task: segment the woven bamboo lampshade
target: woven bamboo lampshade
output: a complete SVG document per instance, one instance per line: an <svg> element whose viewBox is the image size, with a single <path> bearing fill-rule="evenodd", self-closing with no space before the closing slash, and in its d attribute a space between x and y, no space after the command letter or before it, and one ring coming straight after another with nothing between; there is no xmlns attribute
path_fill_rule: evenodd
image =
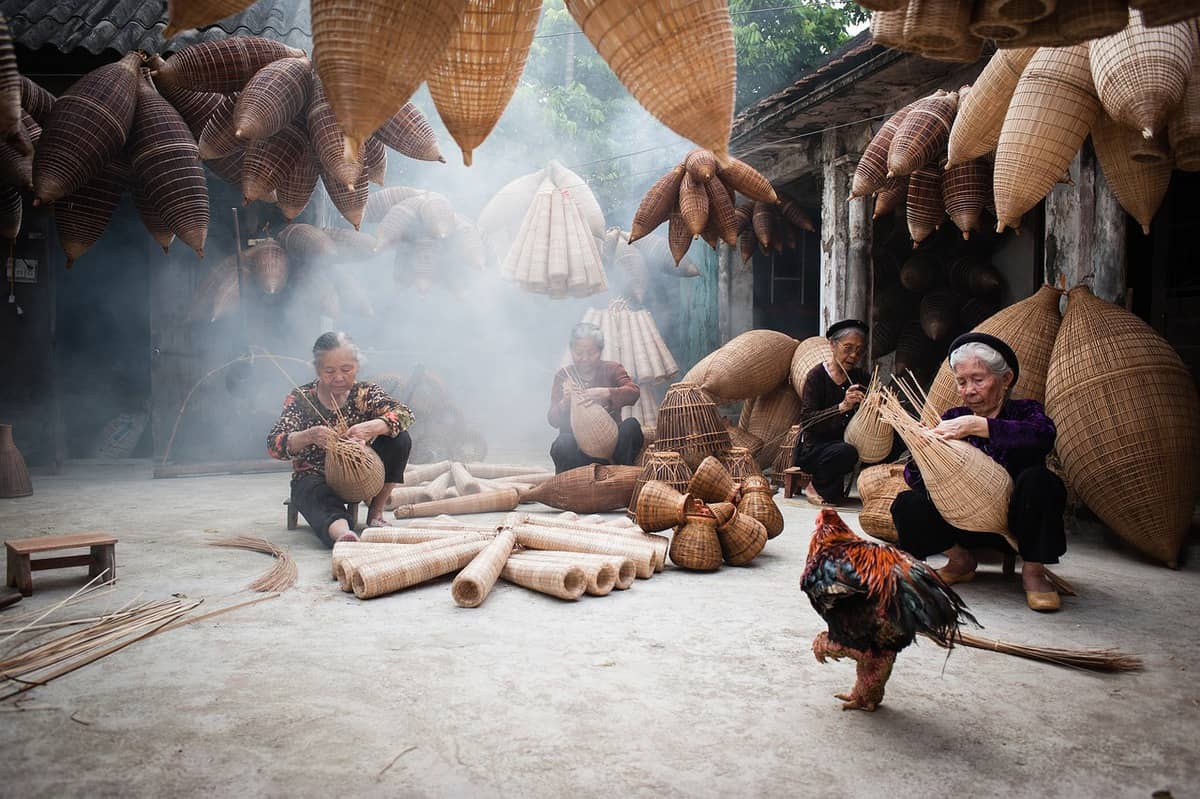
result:
<svg viewBox="0 0 1200 799"><path fill-rule="evenodd" d="M732 25L727 3L717 0L657 0L653 4L627 0L568 0L566 7L594 47L638 102L670 129L714 153L719 163L727 160L727 144L733 116L735 87L735 57Z"/></svg>
<svg viewBox="0 0 1200 799"><path fill-rule="evenodd" d="M893 448L894 436L891 426L880 418L878 410L883 398L883 393L876 368L873 374L866 395L848 424L844 433L844 440L856 448L860 462L867 464L877 463L887 457Z"/></svg>
<svg viewBox="0 0 1200 799"><path fill-rule="evenodd" d="M1151 222L1166 196L1173 166L1172 162L1146 163L1134 160L1133 147L1141 144L1142 136L1135 130L1124 126L1102 112L1093 127L1091 135L1097 158L1110 188L1124 209L1136 219L1145 235L1149 235Z"/></svg>
<svg viewBox="0 0 1200 799"><path fill-rule="evenodd" d="M344 501L369 501L382 490L384 483L384 471L383 464L378 455L370 448L358 443L339 438L330 446L326 447L326 482Z"/></svg>
<svg viewBox="0 0 1200 799"><path fill-rule="evenodd" d="M1154 558L1174 568L1187 537L1200 479L1195 453L1200 445L1200 405L1192 375L1171 346L1149 326L1124 309L1096 298L1086 287L1072 289L1047 374L1046 409L1058 428L1056 448L1072 486L1091 509L1124 540Z"/></svg>
<svg viewBox="0 0 1200 799"><path fill-rule="evenodd" d="M150 74L157 86L176 87L197 91L227 94L241 90L251 78L265 65L282 58L306 56L303 51L263 37L247 36L232 36L223 39L208 41L188 46L175 53Z"/></svg>
<svg viewBox="0 0 1200 799"><path fill-rule="evenodd" d="M680 568L696 571L714 571L720 568L723 558L722 551L716 525L717 521L712 512L702 503L696 501L687 508L686 522L678 527L672 537L669 553L671 561Z"/></svg>
<svg viewBox="0 0 1200 799"><path fill-rule="evenodd" d="M998 142L1005 114L1021 73L1035 52L1034 47L996 51L969 92L961 98L948 140L948 162L951 166L968 162L994 150Z"/></svg>
<svg viewBox="0 0 1200 799"><path fill-rule="evenodd" d="M462 151L465 166L471 165L473 152L491 132L515 91L536 29L541 4L541 0L468 0L462 21L427 77L430 93L440 116Z"/></svg>
<svg viewBox="0 0 1200 799"><path fill-rule="evenodd" d="M66 264L68 268L98 240L107 226L129 183L129 164L121 158L112 162L80 189L55 203L54 207L55 223L60 243L67 257Z"/></svg>
<svg viewBox="0 0 1200 799"><path fill-rule="evenodd" d="M973 329L998 337L1012 347L1018 359L1020 375L1010 395L1014 399L1034 399L1040 402L1045 402L1046 375L1061 321L1059 310L1060 290L1050 286L1042 286L1034 295L1005 308ZM926 412L939 417L948 409L962 404L955 387L954 377L949 367L948 359L944 359L928 394Z"/></svg>
<svg viewBox="0 0 1200 799"><path fill-rule="evenodd" d="M784 520L781 512L773 499L774 490L765 478L752 476L743 480L742 495L738 503L738 512L752 517L759 521L765 528L768 538L774 538L781 534L784 528Z"/></svg>
<svg viewBox="0 0 1200 799"><path fill-rule="evenodd" d="M917 169L908 176L908 190L906 200L906 218L909 232L915 246L930 236L940 227L946 216L946 207L943 199L942 184L943 169L939 162L932 162Z"/></svg>
<svg viewBox="0 0 1200 799"><path fill-rule="evenodd" d="M939 91L933 95L913 103L893 136L888 156L888 177L909 175L938 158L946 146L958 103L958 94Z"/></svg>
<svg viewBox="0 0 1200 799"><path fill-rule="evenodd" d="M895 133L907 114L911 106L905 106L892 115L872 138L856 166L852 184L851 199L866 196L880 190L887 180L887 156Z"/></svg>
<svg viewBox="0 0 1200 799"><path fill-rule="evenodd" d="M766 178L754 168L739 159L730 157L729 163L723 166L718 165L717 174L731 191L735 191L752 200L763 202L774 203L778 202L779 198L774 188Z"/></svg>
<svg viewBox="0 0 1200 799"><path fill-rule="evenodd" d="M688 483L692 475L692 471L677 452L660 450L656 445L650 445L646 450L641 473L638 477L628 506L630 512L635 513L637 501L643 487L650 481L660 482L681 493L686 492Z"/></svg>
<svg viewBox="0 0 1200 799"><path fill-rule="evenodd" d="M264 66L249 80L238 96L234 114L235 135L240 139L249 140L268 137L280 131L299 113L304 109L310 94L312 65L307 57L280 59Z"/></svg>
<svg viewBox="0 0 1200 799"><path fill-rule="evenodd" d="M1019 80L1002 127L994 167L994 193L999 232L1006 227L1017 228L1024 213L1041 201L1067 170L1096 119L1099 109L1088 64L1088 49L1085 45L1038 50Z"/></svg>
<svg viewBox="0 0 1200 799"><path fill-rule="evenodd" d="M133 117L136 103L140 57L137 53L130 53L116 63L104 66L87 73L58 98L49 115L34 157L32 171L35 204L47 204L73 193L85 185L119 154L124 146Z"/></svg>
<svg viewBox="0 0 1200 799"><path fill-rule="evenodd" d="M971 231L980 229L980 218L991 191L991 166L985 159L977 158L946 169L942 176L942 191L945 210L950 219L962 233L964 239L969 239Z"/></svg>
<svg viewBox="0 0 1200 799"><path fill-rule="evenodd" d="M311 17L314 58L325 94L347 139L347 156L357 156L363 141L383 125L406 103L440 57L462 20L467 0L312 0Z"/></svg>
<svg viewBox="0 0 1200 799"><path fill-rule="evenodd" d="M876 538L894 544L899 539L891 515L891 507L898 494L909 489L903 477L904 468L903 464L881 464L863 470L858 477L858 488L863 505L859 515L859 523L864 531Z"/></svg>
<svg viewBox="0 0 1200 799"><path fill-rule="evenodd" d="M706 397L698 386L688 383L676 383L671 386L660 405L656 433L656 446L666 451L678 451L690 468L695 468L708 455L722 456L732 446L728 432L712 401Z"/></svg>
<svg viewBox="0 0 1200 799"><path fill-rule="evenodd" d="M681 163L657 180L644 195L632 220L629 240L630 244L643 237L666 221L679 195L680 187L685 171L684 167Z"/></svg>
<svg viewBox="0 0 1200 799"><path fill-rule="evenodd" d="M1196 34L1193 26L1187 22L1155 27L1145 27L1140 11L1135 10L1130 13L1130 24L1122 31L1095 41L1090 48L1091 71L1097 93L1106 112L1115 120L1148 136L1160 131L1166 124L1168 116L1182 101L1196 51Z"/></svg>
<svg viewBox="0 0 1200 799"><path fill-rule="evenodd" d="M1186 171L1200 171L1200 58L1195 58L1193 63L1183 100L1173 114L1168 125L1169 141L1175 158L1176 168Z"/></svg>

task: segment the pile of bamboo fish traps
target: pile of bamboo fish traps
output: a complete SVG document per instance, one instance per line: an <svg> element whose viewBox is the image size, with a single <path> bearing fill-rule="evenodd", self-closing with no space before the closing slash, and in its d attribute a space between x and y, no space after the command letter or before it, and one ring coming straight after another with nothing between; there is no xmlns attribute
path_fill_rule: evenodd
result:
<svg viewBox="0 0 1200 799"><path fill-rule="evenodd" d="M632 310L624 299L613 300L605 309L588 308L581 320L599 327L604 337L605 344L600 356L602 360L614 361L622 365L641 391L638 402L622 410L623 418L635 417L645 426L656 426L657 406L652 386L673 379L678 373L678 366L648 309ZM570 365L571 359L569 351L562 357L562 366Z"/></svg>
<svg viewBox="0 0 1200 799"><path fill-rule="evenodd" d="M544 170L517 179L500 190L479 215L479 225L486 239L502 255L500 274L503 279L516 283L529 292L558 298L587 296L607 290L608 284L601 259L598 239L604 232L603 214L583 179L553 160ZM529 179L537 175L536 185Z"/></svg>
<svg viewBox="0 0 1200 799"><path fill-rule="evenodd" d="M520 502L520 495L555 476L538 467L500 464L470 463L444 460L436 463L411 464L406 468L404 483L394 489L385 507L394 511L395 518L414 518L434 516L445 513L480 513L512 510Z"/></svg>
<svg viewBox="0 0 1200 799"><path fill-rule="evenodd" d="M580 518L577 513L554 514L508 513L499 524L473 524L447 515L412 523L406 527L367 528L359 542L338 542L332 552L332 569L341 589L364 599L385 595L457 572L451 586L452 599L461 607L480 607L500 578L516 585L565 600L577 600L584 594L600 596L632 587L636 579L649 579L664 566L669 542L665 537L648 534L625 519Z"/></svg>
<svg viewBox="0 0 1200 799"><path fill-rule="evenodd" d="M987 41L993 41L998 48L1056 48L1082 44L1092 40L1121 33L1140 16L1146 26L1162 26L1187 20L1200 12L1194 4L1148 0L1089 2L1034 0L1030 2L955 2L951 0L916 1L912 0L877 0L859 4L873 11L870 28L875 42L890 48L914 52L935 60L970 63L979 58Z"/></svg>

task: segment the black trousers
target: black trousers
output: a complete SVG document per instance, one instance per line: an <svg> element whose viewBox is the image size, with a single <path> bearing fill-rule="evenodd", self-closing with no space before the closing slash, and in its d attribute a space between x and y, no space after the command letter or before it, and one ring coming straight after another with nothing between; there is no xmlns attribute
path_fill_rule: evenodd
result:
<svg viewBox="0 0 1200 799"><path fill-rule="evenodd" d="M329 526L340 518L353 525L353 521L347 511L345 501L327 484L323 473L309 472L293 478L291 485L291 502L319 538L329 546L334 543L329 536ZM379 436L370 445L384 463L385 483L402 483L404 472L412 446L412 439L407 431L402 431L397 437Z"/></svg>
<svg viewBox="0 0 1200 799"><path fill-rule="evenodd" d="M852 472L858 461L858 453L855 447L843 441L832 441L807 445L799 443L792 463L812 476L812 485L821 498L835 504L844 501L847 493L846 476Z"/></svg>
<svg viewBox="0 0 1200 799"><path fill-rule="evenodd" d="M550 447L550 454L555 466L556 474L575 468L591 464L635 465L636 459L643 446L644 440L642 429L638 420L631 417L620 422L618 426L618 440L611 460L593 458L582 451L569 427L562 430Z"/></svg>
<svg viewBox="0 0 1200 799"><path fill-rule="evenodd" d="M1066 490L1060 478L1043 466L1035 466L1022 471L1015 480L1008 513L1009 532L1017 540L1019 553L1023 561L1048 564L1057 563L1066 550L1063 516L1066 500ZM925 490L912 490L900 493L892 505L891 513L898 535L898 544L900 548L921 559L947 550L956 544L969 548L982 546L1011 552L1011 547L1002 535L961 530L952 526L942 518Z"/></svg>

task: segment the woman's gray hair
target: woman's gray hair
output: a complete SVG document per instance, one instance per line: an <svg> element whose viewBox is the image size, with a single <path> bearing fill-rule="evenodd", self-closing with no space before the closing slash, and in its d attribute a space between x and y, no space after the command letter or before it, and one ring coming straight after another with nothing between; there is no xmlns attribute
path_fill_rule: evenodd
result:
<svg viewBox="0 0 1200 799"><path fill-rule="evenodd" d="M981 342L973 341L962 345L952 351L949 356L950 367L953 372L959 363L972 358L977 358L994 374L999 377L1006 373L1012 373L1012 369L1001 354L992 347Z"/></svg>
<svg viewBox="0 0 1200 799"><path fill-rule="evenodd" d="M327 353L336 349L345 348L351 350L358 364L362 366L366 360L358 346L344 331L328 331L319 336L313 346L312 351L314 368L318 365L321 358Z"/></svg>
<svg viewBox="0 0 1200 799"><path fill-rule="evenodd" d="M838 331L834 335L830 337L830 341L837 342L849 335L855 333L862 337L865 341L867 337L867 332L864 328L855 326L850 326Z"/></svg>
<svg viewBox="0 0 1200 799"><path fill-rule="evenodd" d="M574 345L577 341L588 339L592 340L600 350L604 349L605 341L603 333L597 325L586 322L581 322L573 326L570 335L570 345Z"/></svg>

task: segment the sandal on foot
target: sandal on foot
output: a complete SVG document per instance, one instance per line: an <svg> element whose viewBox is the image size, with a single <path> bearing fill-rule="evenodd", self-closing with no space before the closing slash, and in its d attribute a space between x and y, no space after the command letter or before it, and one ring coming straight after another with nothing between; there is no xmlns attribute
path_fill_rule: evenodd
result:
<svg viewBox="0 0 1200 799"><path fill-rule="evenodd" d="M976 575L975 569L969 572L961 573L952 572L945 569L934 570L938 576L945 584L949 586L960 583L964 583L972 581Z"/></svg>

